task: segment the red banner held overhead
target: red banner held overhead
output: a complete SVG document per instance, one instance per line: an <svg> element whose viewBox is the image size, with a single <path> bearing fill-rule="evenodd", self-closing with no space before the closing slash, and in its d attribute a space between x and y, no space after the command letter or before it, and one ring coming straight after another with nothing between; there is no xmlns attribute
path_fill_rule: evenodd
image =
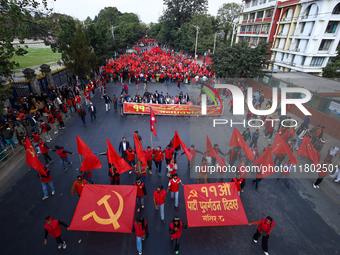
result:
<svg viewBox="0 0 340 255"><path fill-rule="evenodd" d="M117 232L124 233L131 233L134 215L136 201L137 187L130 185L85 185L83 190L70 226L70 230L83 231Z"/></svg>
<svg viewBox="0 0 340 255"><path fill-rule="evenodd" d="M83 141L76 135L77 139L77 144L78 152L79 154L84 156L84 159L82 163L81 164L80 171L88 171L94 169L100 168L102 167L101 163L97 157Z"/></svg>
<svg viewBox="0 0 340 255"><path fill-rule="evenodd" d="M218 226L239 225L247 225L248 222L241 200L234 182L228 183L218 183L206 184L184 185L184 191L188 225L190 227Z"/></svg>
<svg viewBox="0 0 340 255"><path fill-rule="evenodd" d="M146 104L138 103L124 103L124 113L129 114L150 114L150 109L151 107L155 115L174 115L179 116L202 115L201 110L201 106L186 105L170 104L152 104L144 103ZM207 115L223 115L223 105L207 105Z"/></svg>

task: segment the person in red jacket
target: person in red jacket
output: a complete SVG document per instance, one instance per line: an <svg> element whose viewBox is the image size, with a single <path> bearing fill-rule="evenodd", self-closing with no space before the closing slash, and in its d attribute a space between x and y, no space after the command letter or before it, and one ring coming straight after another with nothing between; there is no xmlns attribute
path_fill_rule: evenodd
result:
<svg viewBox="0 0 340 255"><path fill-rule="evenodd" d="M40 138L41 140L39 133L36 131L34 131L33 133L32 131L33 141L37 150L37 153L41 153L40 149L38 145L38 142Z"/></svg>
<svg viewBox="0 0 340 255"><path fill-rule="evenodd" d="M154 160L156 168L156 172L158 167L158 175L161 176L161 173L162 163L164 160L164 154L162 150L161 152L161 148L159 145L155 151L154 148L152 148L154 156Z"/></svg>
<svg viewBox="0 0 340 255"><path fill-rule="evenodd" d="M182 229L186 229L187 227L187 226L183 224L183 223L178 216L175 216L169 226L169 230L170 236L171 241L175 240L175 254L178 254L179 252L179 243L182 231Z"/></svg>
<svg viewBox="0 0 340 255"><path fill-rule="evenodd" d="M127 159L127 163L133 168L135 165L135 150L131 148L133 147L129 146L128 149L127 151L126 149ZM128 174L132 174L132 170L128 172L130 173Z"/></svg>
<svg viewBox="0 0 340 255"><path fill-rule="evenodd" d="M146 240L149 234L148 230L148 226L145 220L141 217L137 217L133 224L132 232L135 232L136 234L137 251L139 255L143 254L142 253L142 241Z"/></svg>
<svg viewBox="0 0 340 255"><path fill-rule="evenodd" d="M64 222L54 219L53 220L51 216L47 216L45 219L46 222L44 226L45 230L45 236L44 243L46 246L47 242L47 237L49 233L51 237L56 238L56 240L59 245L58 244L58 249L62 249L60 248L66 249L67 246L65 242L61 238L61 229L60 225L61 225L67 228L68 231L69 229L69 228Z"/></svg>
<svg viewBox="0 0 340 255"><path fill-rule="evenodd" d="M166 167L170 164L171 159L173 158L173 154L175 149L170 147L170 145L166 145L168 146L163 150L165 151L163 151L165 155Z"/></svg>
<svg viewBox="0 0 340 255"><path fill-rule="evenodd" d="M60 158L60 162L61 162L63 169L63 171L64 173L67 169L65 165L65 162L67 162L69 167L70 166L72 165L72 162L68 160L67 153L73 155L75 155L75 153L70 152L64 149L64 147L56 145L55 148L56 149L50 149L48 150L57 152Z"/></svg>
<svg viewBox="0 0 340 255"><path fill-rule="evenodd" d="M137 165L135 165L135 174L137 178L138 176L145 185L146 183L146 175L147 169L148 167L139 160L138 161Z"/></svg>
<svg viewBox="0 0 340 255"><path fill-rule="evenodd" d="M195 148L195 145L191 145L191 147L187 150L190 152L191 158L191 162L188 158L188 167L189 169L189 166L191 171L194 165L196 154L199 153L203 155L204 155L204 153L200 151ZM184 152L179 155L181 156L186 153Z"/></svg>
<svg viewBox="0 0 340 255"><path fill-rule="evenodd" d="M261 219L260 221L249 223L249 227L251 225L259 225L256 232L253 237L254 244L255 243L257 243L260 236L262 235L262 249L265 255L269 255L268 250L268 241L271 231L275 224L273 220L270 216L266 216L268 217L265 219Z"/></svg>
<svg viewBox="0 0 340 255"><path fill-rule="evenodd" d="M57 134L58 132L58 128L56 124L55 120L51 112L49 110L49 115L47 117L47 121L51 127L51 130L54 130L54 134Z"/></svg>
<svg viewBox="0 0 340 255"><path fill-rule="evenodd" d="M48 191L48 186L50 186L52 194L53 196L55 193L55 188L53 184L49 169L45 167L44 169L45 175L38 173L38 177L40 178L42 184L44 197L43 196L42 200L47 200L45 199L49 198Z"/></svg>
<svg viewBox="0 0 340 255"><path fill-rule="evenodd" d="M136 201L137 207L137 212L140 212L140 209L144 209L144 197L145 199L147 194L146 190L145 185L141 180L140 177L137 177L136 180L133 185L136 186L137 186L137 197Z"/></svg>
<svg viewBox="0 0 340 255"><path fill-rule="evenodd" d="M78 196L80 197L85 184L88 184L88 182L84 179L82 175L78 175L77 178L77 179L74 183L72 187L71 192L72 196L73 196L75 191L77 191Z"/></svg>
<svg viewBox="0 0 340 255"><path fill-rule="evenodd" d="M161 185L154 191L153 198L154 206L155 204L156 214L157 214L159 209L160 209L161 219L164 225L166 223L164 217L164 206L166 203L166 193L164 189L163 191L163 186Z"/></svg>
<svg viewBox="0 0 340 255"><path fill-rule="evenodd" d="M39 133L43 133L45 134L46 142L50 142L52 139L48 132L49 131L48 128L47 124L42 120L39 120L41 128L41 132ZM50 129L51 131L51 126Z"/></svg>
<svg viewBox="0 0 340 255"><path fill-rule="evenodd" d="M46 143L41 140L43 139L39 139L38 141L38 145L42 154L43 154L47 167L49 165L54 162L54 160L52 160L52 158L48 155L49 147L45 144ZM50 164L48 162L48 160L50 160Z"/></svg>
<svg viewBox="0 0 340 255"><path fill-rule="evenodd" d="M149 171L150 176L152 173L152 161L153 149L152 151L150 146L149 145L145 151L144 151L147 162L147 164Z"/></svg>
<svg viewBox="0 0 340 255"><path fill-rule="evenodd" d="M200 184L200 180L203 176L204 179L204 182L205 184L208 183L207 177L208 165L206 157L205 159L204 157L201 164L200 164L198 177L197 180L197 184Z"/></svg>
<svg viewBox="0 0 340 255"><path fill-rule="evenodd" d="M171 193L171 198L172 200L175 199L175 208L178 212L179 209L178 209L179 185L180 183L184 188L184 186L181 180L178 176L177 174L173 174L171 179L169 180L167 192L168 193L170 189Z"/></svg>
<svg viewBox="0 0 340 255"><path fill-rule="evenodd" d="M331 166L328 166L332 164L332 159L331 161L330 159L326 162L326 166L324 166L325 164L323 164L322 170L318 173L318 178L314 184L313 182L313 187L315 188L319 188L318 184L319 185L322 181L324 177L325 178L327 176L329 167Z"/></svg>
<svg viewBox="0 0 340 255"><path fill-rule="evenodd" d="M120 183L120 175L118 171L114 165L112 164L110 165L112 165L109 169L108 175L110 176L111 185L119 185Z"/></svg>
<svg viewBox="0 0 340 255"><path fill-rule="evenodd" d="M240 194L241 186L243 182L246 179L242 178L241 177L241 173L238 172L236 175L236 178L234 178L230 181L233 182L234 182L236 186L239 196Z"/></svg>
<svg viewBox="0 0 340 255"><path fill-rule="evenodd" d="M65 126L62 115L59 111L60 110L56 110L56 117L59 123L60 129L65 129Z"/></svg>

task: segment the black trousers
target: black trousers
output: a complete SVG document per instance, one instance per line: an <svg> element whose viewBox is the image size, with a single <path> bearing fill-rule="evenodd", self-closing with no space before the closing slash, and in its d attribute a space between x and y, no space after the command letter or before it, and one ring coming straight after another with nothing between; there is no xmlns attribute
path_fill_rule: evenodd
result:
<svg viewBox="0 0 340 255"><path fill-rule="evenodd" d="M316 181L314 185L318 185L322 182L324 177L321 177L319 174L319 177Z"/></svg>
<svg viewBox="0 0 340 255"><path fill-rule="evenodd" d="M283 161L285 157L285 155L281 156L283 157L277 157L277 155L274 161L274 165L278 166L281 165L281 164ZM278 162L278 164L275 163Z"/></svg>
<svg viewBox="0 0 340 255"><path fill-rule="evenodd" d="M175 252L179 250L180 239L178 238L173 240L175 241Z"/></svg>
<svg viewBox="0 0 340 255"><path fill-rule="evenodd" d="M256 179L252 181L252 182L256 184L255 186L256 190L258 187L258 183L263 180L261 179L263 178L259 179L261 178L256 178Z"/></svg>
<svg viewBox="0 0 340 255"><path fill-rule="evenodd" d="M111 185L119 185L120 183L120 179L116 180L112 180L111 182Z"/></svg>
<svg viewBox="0 0 340 255"><path fill-rule="evenodd" d="M265 236L262 236L262 250L266 252L268 252L268 243L269 235ZM253 237L254 240L258 240L261 235L258 230L257 232L256 230L256 232Z"/></svg>
<svg viewBox="0 0 340 255"><path fill-rule="evenodd" d="M92 122L94 117L94 120L96 120L96 113L95 112L92 112L90 113L91 119Z"/></svg>
<svg viewBox="0 0 340 255"><path fill-rule="evenodd" d="M152 160L148 161L147 162L147 163L149 171L153 170L152 169Z"/></svg>
<svg viewBox="0 0 340 255"><path fill-rule="evenodd" d="M243 188L244 188L246 183L246 179L245 178L241 184L240 188L243 190Z"/></svg>
<svg viewBox="0 0 340 255"><path fill-rule="evenodd" d="M61 236L57 237L56 238L56 242L59 244L63 244L63 239L62 241Z"/></svg>
<svg viewBox="0 0 340 255"><path fill-rule="evenodd" d="M46 163L47 164L48 164L48 160L52 161L52 158L47 154L49 153L43 153L44 159Z"/></svg>

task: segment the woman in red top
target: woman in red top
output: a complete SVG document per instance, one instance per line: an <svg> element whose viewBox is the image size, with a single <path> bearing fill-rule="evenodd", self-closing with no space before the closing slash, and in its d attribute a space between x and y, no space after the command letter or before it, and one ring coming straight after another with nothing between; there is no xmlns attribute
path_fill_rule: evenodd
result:
<svg viewBox="0 0 340 255"><path fill-rule="evenodd" d="M169 226L169 231L171 240L175 240L175 254L178 254L179 252L179 240L181 236L182 229L186 229L188 227L185 225L183 225L183 223L177 215L172 221Z"/></svg>
<svg viewBox="0 0 340 255"><path fill-rule="evenodd" d="M269 255L268 250L268 241L271 231L275 224L270 216L266 216L268 217L266 219L262 219L259 221L251 223L249 223L249 227L251 225L259 225L256 232L253 237L254 244L258 242L258 238L262 235L262 249L265 255Z"/></svg>
<svg viewBox="0 0 340 255"><path fill-rule="evenodd" d="M61 249L63 246L63 249L66 249L67 246L65 242L61 238L61 229L60 225L61 225L67 228L68 231L69 229L69 228L65 223L55 219L51 219L53 218L51 216L47 216L45 219L46 222L44 226L45 230L45 237L44 242L45 246L47 243L47 239L48 233L49 233L51 237L56 238L56 240L59 245L58 244L58 249Z"/></svg>
<svg viewBox="0 0 340 255"><path fill-rule="evenodd" d="M129 165L133 168L135 165L135 150L132 149L130 145L128 148L128 150L126 150L127 157L127 161ZM128 174L132 174L132 170L128 172L130 173Z"/></svg>
<svg viewBox="0 0 340 255"><path fill-rule="evenodd" d="M132 232L135 232L136 234L137 251L139 255L143 254L142 253L142 241L146 240L149 234L148 231L148 226L145 220L141 217L137 217L134 223L133 222L133 227Z"/></svg>

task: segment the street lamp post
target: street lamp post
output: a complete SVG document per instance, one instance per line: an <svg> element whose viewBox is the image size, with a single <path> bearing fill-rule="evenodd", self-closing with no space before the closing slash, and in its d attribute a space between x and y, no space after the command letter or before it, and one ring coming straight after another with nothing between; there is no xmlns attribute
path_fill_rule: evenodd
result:
<svg viewBox="0 0 340 255"><path fill-rule="evenodd" d="M195 52L195 60L197 57L197 47L198 37L199 29L201 29L197 26L193 25L196 29L197 30L196 37Z"/></svg>
<svg viewBox="0 0 340 255"><path fill-rule="evenodd" d="M113 38L114 40L114 32L115 28L119 27L117 26L112 26L111 24L111 29Z"/></svg>
<svg viewBox="0 0 340 255"><path fill-rule="evenodd" d="M217 33L217 31L214 36L214 42L213 53L214 55L216 42Z"/></svg>
<svg viewBox="0 0 340 255"><path fill-rule="evenodd" d="M231 47L232 47L234 38L235 28L236 24L234 22L233 25L233 30L231 43Z"/></svg>

